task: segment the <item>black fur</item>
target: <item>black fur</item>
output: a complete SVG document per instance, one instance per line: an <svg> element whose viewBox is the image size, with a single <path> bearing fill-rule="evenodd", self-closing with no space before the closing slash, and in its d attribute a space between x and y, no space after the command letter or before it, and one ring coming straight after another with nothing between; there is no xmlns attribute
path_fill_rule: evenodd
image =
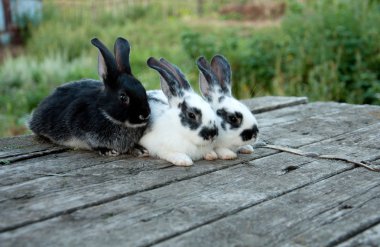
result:
<svg viewBox="0 0 380 247"><path fill-rule="evenodd" d="M188 127L192 130L198 129L202 123L202 112L198 109L194 107L188 107L188 106L185 100L184 102L179 105L179 107L181 111L179 115L181 122L182 125L186 127Z"/></svg>
<svg viewBox="0 0 380 247"><path fill-rule="evenodd" d="M213 128L211 128L203 127L199 133L199 137L200 136L205 140L210 140L214 138L214 137L218 135L218 129L215 124Z"/></svg>
<svg viewBox="0 0 380 247"><path fill-rule="evenodd" d="M34 112L29 123L30 129L36 134L47 138L56 143L60 144L73 139L82 141L88 145L92 150L103 150L112 149L122 153L130 151L139 140L143 133L146 127L144 126L133 128L123 125L127 121L131 124L144 124L148 121L150 110L147 100L146 91L142 85L136 78L132 76L129 64L129 43L125 40L120 38L116 41L115 49L121 58L123 64L116 63L115 59L106 47L98 39L93 39L92 42L99 50L101 54L100 62L104 62L105 67L101 74L103 78L104 83L97 81L88 79L65 84L59 87L49 96L42 101ZM128 98L127 102L122 101L121 94ZM121 54L127 51L127 54Z"/></svg>
<svg viewBox="0 0 380 247"><path fill-rule="evenodd" d="M253 137L256 138L259 131L257 126L255 124L251 129L247 129L243 131L242 132L240 135L243 141L248 141L252 139Z"/></svg>
<svg viewBox="0 0 380 247"><path fill-rule="evenodd" d="M225 129L225 126L227 122L230 126L230 129L235 129L240 127L242 123L243 119L243 115L239 112L228 112L226 109L222 108L223 109L218 109L216 112L218 116L222 118L222 128Z"/></svg>

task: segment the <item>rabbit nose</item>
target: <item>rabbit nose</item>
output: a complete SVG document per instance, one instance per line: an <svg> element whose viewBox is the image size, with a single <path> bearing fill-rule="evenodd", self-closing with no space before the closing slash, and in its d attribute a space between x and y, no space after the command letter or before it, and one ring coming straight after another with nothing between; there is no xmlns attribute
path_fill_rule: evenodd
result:
<svg viewBox="0 0 380 247"><path fill-rule="evenodd" d="M255 124L251 129L247 129L243 131L240 135L243 141L248 141L252 139L253 138L257 138L258 133L259 131L257 126Z"/></svg>
<svg viewBox="0 0 380 247"><path fill-rule="evenodd" d="M201 137L205 140L213 140L218 134L218 129L216 128L209 128L205 127L199 132L201 133L199 133Z"/></svg>
<svg viewBox="0 0 380 247"><path fill-rule="evenodd" d="M150 115L149 113L145 118L143 115L139 115L139 119L141 120L145 120L149 119Z"/></svg>

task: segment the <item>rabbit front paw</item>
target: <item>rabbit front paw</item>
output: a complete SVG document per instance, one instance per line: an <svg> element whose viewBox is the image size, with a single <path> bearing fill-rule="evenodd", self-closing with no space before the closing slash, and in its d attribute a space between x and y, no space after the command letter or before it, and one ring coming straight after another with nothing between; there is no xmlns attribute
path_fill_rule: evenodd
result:
<svg viewBox="0 0 380 247"><path fill-rule="evenodd" d="M173 164L177 166L191 166L193 163L192 159L187 155L183 153L173 153L166 155L165 159Z"/></svg>
<svg viewBox="0 0 380 247"><path fill-rule="evenodd" d="M100 147L96 149L99 153L100 155L105 156L109 156L114 157L120 155L120 152L117 151L113 149L104 148L100 148Z"/></svg>
<svg viewBox="0 0 380 247"><path fill-rule="evenodd" d="M250 154L254 152L252 151L254 151L252 146L250 145L246 145L239 147L238 152L242 154Z"/></svg>
<svg viewBox="0 0 380 247"><path fill-rule="evenodd" d="M219 157L218 156L216 152L212 150L213 151L211 151L206 154L205 154L203 158L206 160L215 160Z"/></svg>
<svg viewBox="0 0 380 247"><path fill-rule="evenodd" d="M149 155L149 153L147 149L142 146L138 144L134 144L136 145L130 150L129 150L128 154L132 155L136 157L148 157Z"/></svg>
<svg viewBox="0 0 380 247"><path fill-rule="evenodd" d="M215 149L215 150L219 158L225 160L230 160L235 159L237 158L237 154L231 150L227 148L219 148Z"/></svg>

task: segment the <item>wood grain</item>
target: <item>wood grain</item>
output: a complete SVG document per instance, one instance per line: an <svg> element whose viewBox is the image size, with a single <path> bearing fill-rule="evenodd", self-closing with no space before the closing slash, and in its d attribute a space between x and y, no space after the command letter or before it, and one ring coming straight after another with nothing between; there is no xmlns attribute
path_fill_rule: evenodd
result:
<svg viewBox="0 0 380 247"><path fill-rule="evenodd" d="M32 135L14 138L0 139L0 158L5 162L0 168L0 246L55 246L59 245L104 246L149 246L153 245L170 246L333 246L340 244L346 246L375 243L379 238L380 217L376 210L380 204L380 175L341 161L323 160L260 148L250 155L239 155L238 160L224 161L200 161L190 168L175 167L162 160L127 156L103 157L91 152L69 150L36 140ZM256 114L260 130L259 141L296 148L306 152L317 152L321 154L338 154L357 161L367 161L378 167L380 163L380 106L361 106L328 102L306 103L305 98L273 97L244 101Z"/></svg>

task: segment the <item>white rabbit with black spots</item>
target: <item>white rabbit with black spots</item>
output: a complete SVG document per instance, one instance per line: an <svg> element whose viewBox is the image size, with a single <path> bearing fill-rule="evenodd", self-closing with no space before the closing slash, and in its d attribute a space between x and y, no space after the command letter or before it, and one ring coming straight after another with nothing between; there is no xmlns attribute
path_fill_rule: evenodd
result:
<svg viewBox="0 0 380 247"><path fill-rule="evenodd" d="M162 58L158 60L150 57L147 62L148 66L159 72L161 81L161 90L148 91L148 100L151 110L151 116L148 127L139 143L146 148L151 156L155 156L170 162L175 165L180 166L189 166L193 164L193 160L205 159L210 160L216 159L217 155L213 150L213 144L215 139L218 134L218 129L216 123L216 115L207 102L194 92L185 77L179 69Z"/></svg>
<svg viewBox="0 0 380 247"><path fill-rule="evenodd" d="M138 143L146 128L150 114L146 91L140 81L132 75L129 59L130 47L128 41L122 38L117 39L114 46L115 56L96 38L91 40L92 44L99 49L98 64L99 75L103 81L87 79L65 84L55 89L53 93L42 101L33 113L28 127L36 134L46 138L55 143L69 147L99 151L102 155L117 155L121 153L129 153L138 154L141 149Z"/></svg>
<svg viewBox="0 0 380 247"><path fill-rule="evenodd" d="M252 113L247 107L232 96L231 91L231 68L226 58L220 55L216 55L211 59L211 64L203 57L198 58L197 65L200 71L199 79L200 89L203 96L209 103L217 115L218 119L219 134L215 143L215 151L220 159L235 159L237 156L236 152L245 153L249 154L253 152L253 148L250 144L255 141L259 132L256 119Z"/></svg>

